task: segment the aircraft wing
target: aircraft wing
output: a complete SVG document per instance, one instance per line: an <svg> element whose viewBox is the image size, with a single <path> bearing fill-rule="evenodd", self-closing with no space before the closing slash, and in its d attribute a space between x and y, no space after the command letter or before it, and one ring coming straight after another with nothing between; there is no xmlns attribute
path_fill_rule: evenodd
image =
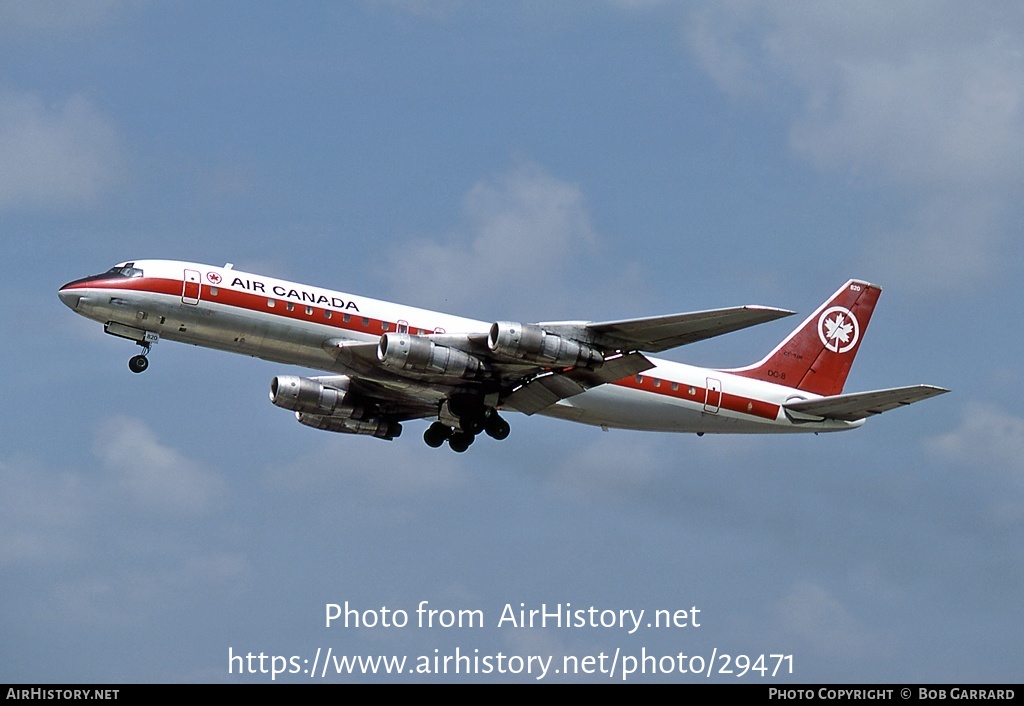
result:
<svg viewBox="0 0 1024 706"><path fill-rule="evenodd" d="M654 353L775 320L796 313L788 310L752 305L642 318L603 322L586 323L586 328L624 350L637 350Z"/></svg>
<svg viewBox="0 0 1024 706"><path fill-rule="evenodd" d="M798 401L784 404L785 412L814 417L850 421L855 421L948 392L945 388L928 385L918 385L905 387L873 391L835 395L818 399Z"/></svg>

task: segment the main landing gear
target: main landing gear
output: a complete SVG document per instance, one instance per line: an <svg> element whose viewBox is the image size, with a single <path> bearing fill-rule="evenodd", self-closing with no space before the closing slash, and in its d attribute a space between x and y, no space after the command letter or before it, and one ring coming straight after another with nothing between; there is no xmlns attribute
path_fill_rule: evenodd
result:
<svg viewBox="0 0 1024 706"><path fill-rule="evenodd" d="M496 411L490 410L484 414L468 416L459 419L459 428L454 428L439 421L432 423L425 432L423 437L426 444L437 449L447 441L452 451L459 453L465 452L474 441L477 435L482 432L497 440L504 440L510 435L511 427Z"/></svg>

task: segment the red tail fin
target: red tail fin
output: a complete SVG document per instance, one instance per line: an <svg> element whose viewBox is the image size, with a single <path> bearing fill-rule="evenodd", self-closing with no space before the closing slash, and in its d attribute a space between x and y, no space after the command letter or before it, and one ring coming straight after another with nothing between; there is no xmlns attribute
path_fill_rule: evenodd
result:
<svg viewBox="0 0 1024 706"><path fill-rule="evenodd" d="M746 377L778 383L804 391L827 396L841 393L861 341L881 291L880 287L858 280L850 280L812 314L780 344L760 362L752 366L728 371Z"/></svg>

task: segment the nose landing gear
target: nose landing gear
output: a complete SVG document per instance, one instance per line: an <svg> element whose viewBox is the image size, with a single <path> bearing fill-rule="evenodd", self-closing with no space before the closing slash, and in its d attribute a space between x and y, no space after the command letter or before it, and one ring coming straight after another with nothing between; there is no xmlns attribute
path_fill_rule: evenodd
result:
<svg viewBox="0 0 1024 706"><path fill-rule="evenodd" d="M142 373L148 368L149 364L148 358L145 355L141 354L132 357L129 361L128 364L129 369L134 373Z"/></svg>
<svg viewBox="0 0 1024 706"><path fill-rule="evenodd" d="M149 362L147 357L151 349L152 341L146 340L138 343L143 348L142 353L134 356L129 360L128 365L129 369L134 373L143 373L149 366Z"/></svg>
<svg viewBox="0 0 1024 706"><path fill-rule="evenodd" d="M129 369L134 373L141 373L150 366L147 357L151 350L151 346L159 341L159 334L153 331L149 331L113 321L108 321L104 326L104 331L109 334L133 341L142 348L142 353L131 358L128 363ZM140 319L145 317L144 312L140 312ZM160 323L164 324L164 317L160 317Z"/></svg>

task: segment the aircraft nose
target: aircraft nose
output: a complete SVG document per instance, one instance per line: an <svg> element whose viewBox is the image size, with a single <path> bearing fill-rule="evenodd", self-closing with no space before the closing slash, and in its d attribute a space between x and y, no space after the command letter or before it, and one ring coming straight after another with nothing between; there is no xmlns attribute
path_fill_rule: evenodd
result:
<svg viewBox="0 0 1024 706"><path fill-rule="evenodd" d="M57 295L64 304L73 310L76 309L82 296L69 287L73 283L68 283L60 288Z"/></svg>

